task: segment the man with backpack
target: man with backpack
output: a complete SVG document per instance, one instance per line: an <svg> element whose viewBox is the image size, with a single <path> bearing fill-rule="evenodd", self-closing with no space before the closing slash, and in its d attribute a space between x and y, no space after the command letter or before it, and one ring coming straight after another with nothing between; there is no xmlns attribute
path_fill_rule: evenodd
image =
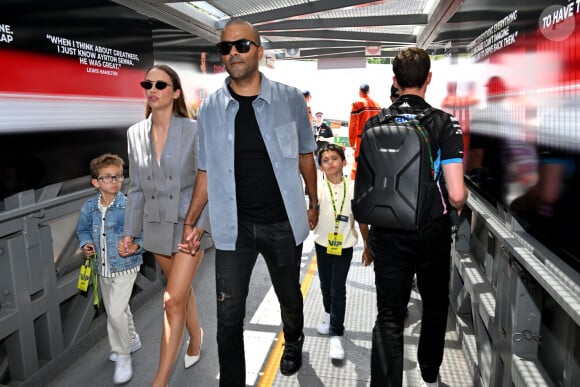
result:
<svg viewBox="0 0 580 387"><path fill-rule="evenodd" d="M424 50L417 48L407 48L399 53L393 61L394 85L400 92L400 96L389 109L382 109L380 114L370 119L365 126L365 132L393 126L395 135L403 131L406 120L414 123L409 132L425 144L428 152L421 155L431 181L422 185L415 182L416 190L423 191L435 186L431 195L420 191L417 196L424 202L417 207L416 222L405 226L397 223L402 219L396 215L393 223L388 223L388 212L399 213L399 204L391 203L392 208L383 212L380 221L371 222L368 244L374 264L378 314L373 331L371 363L371 386L402 386L404 350L403 336L405 312L410 297L413 275L417 274L417 284L422 300L423 310L417 356L421 375L421 386L438 386L439 368L442 362L449 300L448 291L450 272L451 229L450 212L454 209L460 212L466 200L467 194L463 178L463 144L461 128L454 117L438 109L433 109L424 99L427 87L431 81L430 58ZM357 199L357 185L364 184L363 160L366 156L365 141L370 142L365 133L362 137L353 205L364 196L371 197L372 190L380 191L391 188L398 176L380 179L380 186L369 189ZM371 166L382 176L381 168L387 170L398 163L393 159L378 166ZM397 184L395 195L404 196L401 192L403 182L402 178ZM393 150L377 157L398 157ZM408 173L399 171L393 175Z"/></svg>

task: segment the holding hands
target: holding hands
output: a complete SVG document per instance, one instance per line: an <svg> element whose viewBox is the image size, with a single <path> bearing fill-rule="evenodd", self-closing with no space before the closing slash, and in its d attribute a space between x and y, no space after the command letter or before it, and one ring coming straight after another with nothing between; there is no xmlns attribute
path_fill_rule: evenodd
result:
<svg viewBox="0 0 580 387"><path fill-rule="evenodd" d="M201 239L204 233L204 229L202 228L195 227L189 224L185 224L183 233L182 242L178 245L179 251L193 255L197 253L200 247L201 243Z"/></svg>
<svg viewBox="0 0 580 387"><path fill-rule="evenodd" d="M138 244L133 241L133 237L129 236L124 236L118 243L118 252L120 256L125 257L135 254L139 248L139 244Z"/></svg>

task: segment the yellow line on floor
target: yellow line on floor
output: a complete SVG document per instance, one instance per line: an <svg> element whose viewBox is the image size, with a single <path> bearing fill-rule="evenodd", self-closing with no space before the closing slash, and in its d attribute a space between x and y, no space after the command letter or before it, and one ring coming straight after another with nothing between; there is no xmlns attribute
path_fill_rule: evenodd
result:
<svg viewBox="0 0 580 387"><path fill-rule="evenodd" d="M262 375L257 385L259 387L271 387L278 372L279 366L283 351L283 331L280 331L274 343ZM312 280L317 270L317 264L316 255L314 255L302 281L301 288L303 299L306 299Z"/></svg>

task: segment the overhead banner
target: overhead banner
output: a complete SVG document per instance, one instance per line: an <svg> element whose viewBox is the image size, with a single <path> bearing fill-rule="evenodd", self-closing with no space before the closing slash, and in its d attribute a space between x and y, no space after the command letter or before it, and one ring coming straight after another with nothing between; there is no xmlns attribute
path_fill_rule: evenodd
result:
<svg viewBox="0 0 580 387"><path fill-rule="evenodd" d="M580 210L578 198L580 194L580 132L577 128L580 100L580 27L580 1L555 0L551 1L503 1L501 9L492 1L477 2L479 11L474 9L469 12L481 12L481 20L485 20L467 46L468 61L450 71L442 107L458 118L464 137L464 163L467 173L488 199L510 211L526 232L534 236L576 270L580 271L580 247L578 243ZM467 32L475 31L468 25Z"/></svg>
<svg viewBox="0 0 580 387"><path fill-rule="evenodd" d="M0 112L3 118L0 124L0 132L49 129L54 124L61 129L90 125L108 120L106 114L110 114L108 118L114 120L121 106L125 107L123 114L128 120L135 120L137 111L142 118L143 93L139 86L145 72L153 63L153 49L151 28L146 18L126 8L107 1L76 2L60 1L25 0L3 4L0 16L0 67L4 73L0 85ZM49 113L66 115L57 123L47 119ZM106 122L107 127L117 123Z"/></svg>

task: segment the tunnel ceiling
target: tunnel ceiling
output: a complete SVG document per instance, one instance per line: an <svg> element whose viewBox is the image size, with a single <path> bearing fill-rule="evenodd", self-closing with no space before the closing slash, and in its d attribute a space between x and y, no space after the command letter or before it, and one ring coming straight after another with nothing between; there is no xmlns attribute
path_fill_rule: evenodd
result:
<svg viewBox="0 0 580 387"><path fill-rule="evenodd" d="M466 52L467 45L487 28L503 18L513 10L513 2L498 0L384 0L378 1L342 0L216 0L185 2L166 0L112 0L151 18L155 28L154 38L158 49L163 49L178 57L181 49L210 47L219 41L219 32L230 18L241 17L255 24L261 33L264 47L288 56L299 51L299 57L304 59L371 56L392 57L402 48L412 46L423 47L432 54L457 53ZM534 0L518 5L522 7L537 8L542 2Z"/></svg>

